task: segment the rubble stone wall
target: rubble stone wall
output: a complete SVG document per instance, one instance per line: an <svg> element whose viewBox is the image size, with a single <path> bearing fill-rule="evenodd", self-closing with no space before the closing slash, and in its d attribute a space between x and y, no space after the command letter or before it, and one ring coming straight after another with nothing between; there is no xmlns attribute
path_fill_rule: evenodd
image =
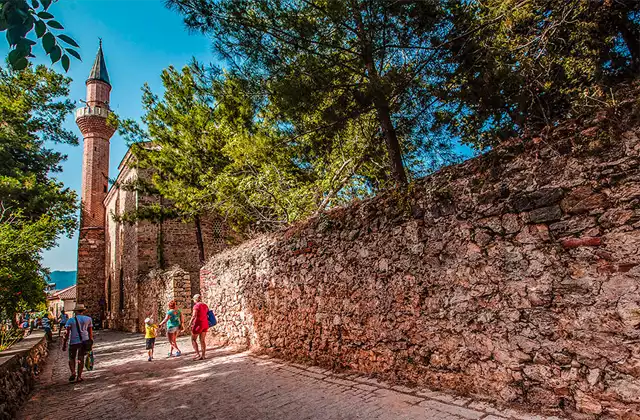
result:
<svg viewBox="0 0 640 420"><path fill-rule="evenodd" d="M201 271L201 289L206 303L216 312L219 322L214 333L223 340L330 367L348 369L433 388L441 388L515 404L525 404L572 414L632 416L640 410L640 128L619 133L607 115L600 115L586 126L566 125L540 137L507 143L484 155L412 183L405 191L389 191L374 198L336 209L282 231L257 238L212 257Z"/></svg>
<svg viewBox="0 0 640 420"><path fill-rule="evenodd" d="M35 379L40 372L48 354L47 342L43 332L36 331L29 336L7 350L0 352L0 396L0 419L13 419L18 409L27 399L35 384Z"/></svg>
<svg viewBox="0 0 640 420"><path fill-rule="evenodd" d="M176 300L177 308L183 313L185 322L190 319L191 311L191 281L190 274L177 266L165 271L156 270L152 271L140 282L139 293L139 304L138 331L144 331L144 319L151 316L155 323L161 322L166 314L169 301Z"/></svg>

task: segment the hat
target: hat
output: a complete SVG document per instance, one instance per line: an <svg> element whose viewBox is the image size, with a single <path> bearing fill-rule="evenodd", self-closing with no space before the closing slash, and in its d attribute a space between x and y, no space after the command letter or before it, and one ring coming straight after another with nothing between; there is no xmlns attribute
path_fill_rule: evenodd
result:
<svg viewBox="0 0 640 420"><path fill-rule="evenodd" d="M150 324L152 321L150 317L147 317L144 322L146 323L144 324Z"/></svg>
<svg viewBox="0 0 640 420"><path fill-rule="evenodd" d="M196 294L193 296L193 300L195 301L199 301L201 299L201 295L200 294Z"/></svg>
<svg viewBox="0 0 640 420"><path fill-rule="evenodd" d="M72 310L75 312L81 312L85 310L86 310L86 308L84 304L76 304L74 309Z"/></svg>

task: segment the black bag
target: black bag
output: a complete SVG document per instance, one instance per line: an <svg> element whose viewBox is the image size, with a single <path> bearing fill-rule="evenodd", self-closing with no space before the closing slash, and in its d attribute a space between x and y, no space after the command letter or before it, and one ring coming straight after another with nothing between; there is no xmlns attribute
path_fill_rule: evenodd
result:
<svg viewBox="0 0 640 420"><path fill-rule="evenodd" d="M87 352L87 353L92 350L93 341L90 339L86 340L82 340L81 329L76 315L74 318L75 319L79 337L82 343L82 346L85 352Z"/></svg>

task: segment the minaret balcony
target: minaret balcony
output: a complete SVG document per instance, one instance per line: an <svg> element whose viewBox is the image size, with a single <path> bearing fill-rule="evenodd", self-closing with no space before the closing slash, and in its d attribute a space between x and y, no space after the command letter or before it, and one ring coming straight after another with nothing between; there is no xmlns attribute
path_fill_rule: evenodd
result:
<svg viewBox="0 0 640 420"><path fill-rule="evenodd" d="M77 109L75 115L76 120L77 120L83 117L94 116L102 117L103 118L107 118L111 111L107 108L95 107L85 107Z"/></svg>

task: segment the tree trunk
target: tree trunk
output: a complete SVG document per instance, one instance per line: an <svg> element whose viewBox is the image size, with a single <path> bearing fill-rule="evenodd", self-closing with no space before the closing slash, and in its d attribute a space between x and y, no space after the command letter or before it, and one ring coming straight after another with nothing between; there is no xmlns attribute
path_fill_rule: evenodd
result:
<svg viewBox="0 0 640 420"><path fill-rule="evenodd" d="M201 224L199 216L196 216L194 220L195 222L196 232L195 230L198 249L198 254L199 260L201 265L204 265L205 261L205 257L204 246L202 236Z"/></svg>
<svg viewBox="0 0 640 420"><path fill-rule="evenodd" d="M398 186L407 184L407 179L402 159L402 155L395 128L391 119L390 107L386 98L375 98L374 103L379 121L380 121L387 149L389 163L393 178Z"/></svg>
<svg viewBox="0 0 640 420"><path fill-rule="evenodd" d="M389 101L384 92L381 80L375 65L370 41L367 38L367 31L363 23L362 17L358 10L354 10L354 15L362 50L362 56L370 81L370 86L372 98L384 137L388 155L388 160L390 169L397 186L407 185L407 178L402 159L402 154L397 137L397 133L392 121Z"/></svg>

